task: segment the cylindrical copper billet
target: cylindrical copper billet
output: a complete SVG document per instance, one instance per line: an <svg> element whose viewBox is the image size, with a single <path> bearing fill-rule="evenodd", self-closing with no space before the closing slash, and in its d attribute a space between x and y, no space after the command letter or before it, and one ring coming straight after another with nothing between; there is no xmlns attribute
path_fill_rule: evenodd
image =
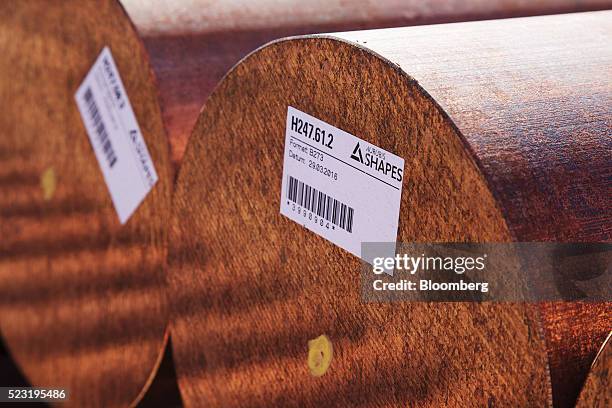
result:
<svg viewBox="0 0 612 408"><path fill-rule="evenodd" d="M172 172L167 139L162 120L155 80L143 45L127 15L117 1L63 1L26 0L1 2L0 8L0 103L3 111L0 117L0 272L0 329L12 356L33 386L68 389L69 406L127 406L137 401L152 378L165 346L168 317L164 292L167 232L166 221L169 215ZM158 176L158 181L125 225L120 223L75 102L75 93L104 46L110 48Z"/></svg>
<svg viewBox="0 0 612 408"><path fill-rule="evenodd" d="M287 109L289 105L406 159L398 238L402 242L610 241L609 188L612 87L605 73L612 68L610 12L596 12L300 37L274 42L245 58L222 81L204 106L188 145L176 186L169 254L175 360L184 400L189 406L208 401L212 406L329 405L393 406L410 403L426 406L548 406L552 401L550 381L556 407L572 406L597 348L609 330L611 304L541 304L541 325L534 317L534 306L522 304L363 304L360 295L358 259L279 214L279 206ZM312 377L306 364L307 343L323 334L333 343L334 360L324 377Z"/></svg>

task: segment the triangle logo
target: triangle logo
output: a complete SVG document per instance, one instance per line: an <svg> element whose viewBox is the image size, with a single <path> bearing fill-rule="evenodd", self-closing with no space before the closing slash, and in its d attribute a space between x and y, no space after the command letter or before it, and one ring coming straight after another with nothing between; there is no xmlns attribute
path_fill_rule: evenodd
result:
<svg viewBox="0 0 612 408"><path fill-rule="evenodd" d="M355 160L363 164L363 159L361 150L360 145L360 143L358 142L353 151L350 157Z"/></svg>

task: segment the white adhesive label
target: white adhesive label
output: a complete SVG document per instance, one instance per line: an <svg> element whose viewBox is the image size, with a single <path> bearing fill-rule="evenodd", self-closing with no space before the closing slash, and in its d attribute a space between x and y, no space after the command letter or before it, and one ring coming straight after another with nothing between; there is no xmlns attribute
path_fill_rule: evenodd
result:
<svg viewBox="0 0 612 408"><path fill-rule="evenodd" d="M105 180L116 211L122 224L126 222L147 195L158 179L155 169L115 63L109 48L105 46L74 96L92 146Z"/></svg>
<svg viewBox="0 0 612 408"><path fill-rule="evenodd" d="M404 160L393 154L300 111L288 106L280 212L284 215L360 258L362 242L396 242L402 187ZM390 256L394 255L394 244L390 249Z"/></svg>

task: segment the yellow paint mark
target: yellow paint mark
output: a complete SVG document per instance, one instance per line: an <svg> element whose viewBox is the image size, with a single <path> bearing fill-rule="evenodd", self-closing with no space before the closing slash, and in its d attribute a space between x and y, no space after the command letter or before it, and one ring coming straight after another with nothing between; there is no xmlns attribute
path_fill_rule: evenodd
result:
<svg viewBox="0 0 612 408"><path fill-rule="evenodd" d="M315 339L308 341L308 364L310 371L313 376L319 377L325 374L329 367L330 366L333 354L333 349L332 344L328 337L323 334Z"/></svg>
<svg viewBox="0 0 612 408"><path fill-rule="evenodd" d="M53 168L49 167L42 173L41 178L41 185L43 192L43 197L45 201L49 201L53 196L57 187L57 183L55 173Z"/></svg>

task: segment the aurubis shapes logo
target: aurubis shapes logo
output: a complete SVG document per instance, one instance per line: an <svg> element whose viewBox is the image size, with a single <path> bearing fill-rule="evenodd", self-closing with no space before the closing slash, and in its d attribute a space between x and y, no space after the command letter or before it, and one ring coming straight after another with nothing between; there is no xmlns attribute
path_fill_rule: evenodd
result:
<svg viewBox="0 0 612 408"><path fill-rule="evenodd" d="M383 175L399 182L403 181L403 169L385 160L384 155L382 156L376 154L367 147L365 149L365 154L363 153L359 142L358 141L351 154L350 158L370 168ZM380 152L377 148L376 150Z"/></svg>
<svg viewBox="0 0 612 408"><path fill-rule="evenodd" d="M350 158L359 162L363 164L364 163L359 141L353 150L353 151L350 157Z"/></svg>

